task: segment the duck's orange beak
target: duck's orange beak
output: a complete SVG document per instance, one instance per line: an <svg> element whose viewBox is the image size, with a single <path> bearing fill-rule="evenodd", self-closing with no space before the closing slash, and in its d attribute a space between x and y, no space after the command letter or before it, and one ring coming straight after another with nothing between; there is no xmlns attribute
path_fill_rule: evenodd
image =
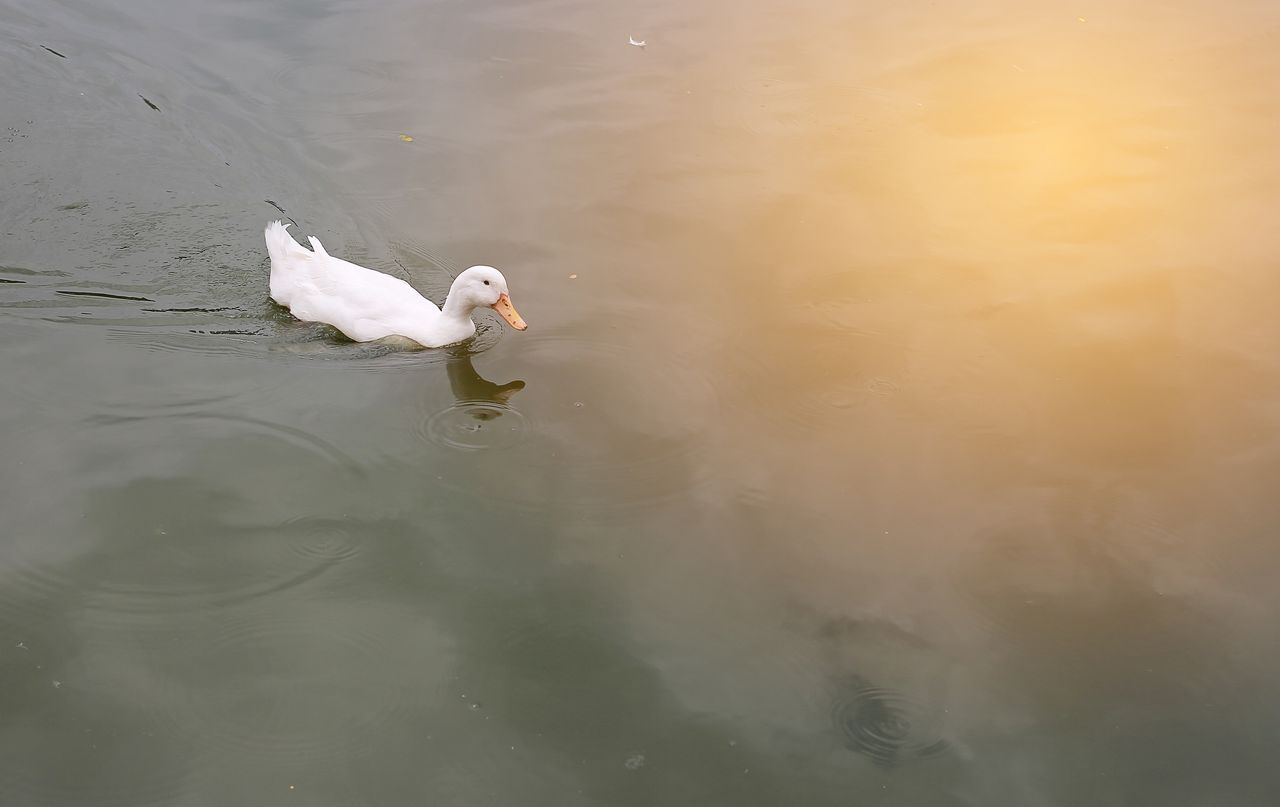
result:
<svg viewBox="0 0 1280 807"><path fill-rule="evenodd" d="M528 326L512 304L507 293L502 293L497 302L490 307L496 311L515 329L521 331L526 330Z"/></svg>

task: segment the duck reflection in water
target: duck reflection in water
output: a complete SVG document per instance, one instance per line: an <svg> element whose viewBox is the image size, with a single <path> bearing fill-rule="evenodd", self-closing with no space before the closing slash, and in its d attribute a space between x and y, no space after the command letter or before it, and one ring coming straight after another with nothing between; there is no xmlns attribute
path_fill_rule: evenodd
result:
<svg viewBox="0 0 1280 807"><path fill-rule="evenodd" d="M482 377L473 366L471 353L463 347L450 349L447 364L447 373L452 392L458 404L481 404L468 407L470 416L476 420L487 421L500 417L514 395L525 387L524 380L515 380L502 384L497 384Z"/></svg>

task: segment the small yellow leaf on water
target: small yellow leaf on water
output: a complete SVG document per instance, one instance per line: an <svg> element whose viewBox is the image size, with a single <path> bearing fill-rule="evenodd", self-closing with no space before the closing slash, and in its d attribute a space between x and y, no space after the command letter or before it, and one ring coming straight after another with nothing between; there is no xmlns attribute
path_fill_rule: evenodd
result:
<svg viewBox="0 0 1280 807"><path fill-rule="evenodd" d="M1086 22L1086 18L1084 17L1079 17L1077 18L1079 22L1084 23Z"/></svg>
<svg viewBox="0 0 1280 807"><path fill-rule="evenodd" d="M579 274L574 273L569 275L569 279L577 279L578 275Z"/></svg>
<svg viewBox="0 0 1280 807"><path fill-rule="evenodd" d="M399 137L402 141L407 142L413 142L414 138L407 134L400 134Z"/></svg>

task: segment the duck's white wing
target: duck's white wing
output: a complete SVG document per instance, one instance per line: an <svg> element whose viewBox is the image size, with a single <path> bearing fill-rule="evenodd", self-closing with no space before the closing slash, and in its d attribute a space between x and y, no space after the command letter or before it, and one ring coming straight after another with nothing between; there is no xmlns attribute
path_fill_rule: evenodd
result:
<svg viewBox="0 0 1280 807"><path fill-rule="evenodd" d="M289 236L283 225L277 222L267 228L267 243L272 262L271 291L273 299L286 306L300 319L328 323L354 339L364 341L392 335L404 329L402 323L412 323L439 314L439 309L403 280L329 255L317 238L309 237L313 250L308 250Z"/></svg>
<svg viewBox="0 0 1280 807"><path fill-rule="evenodd" d="M310 276L318 290L323 294L340 297L358 307L374 310L395 310L406 306L416 311L425 305L438 312L438 308L404 280L379 271L360 266L328 254L318 239L312 235L309 239L313 247Z"/></svg>

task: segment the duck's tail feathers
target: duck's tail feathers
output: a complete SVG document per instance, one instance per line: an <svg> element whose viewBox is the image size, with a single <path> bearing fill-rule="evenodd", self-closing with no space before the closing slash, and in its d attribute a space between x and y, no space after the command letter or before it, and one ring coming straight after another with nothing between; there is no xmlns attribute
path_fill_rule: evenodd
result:
<svg viewBox="0 0 1280 807"><path fill-rule="evenodd" d="M273 221L266 226L264 235L267 248L273 267L287 267L289 258L303 258L310 257L313 253L297 242L287 231L289 226L280 221Z"/></svg>
<svg viewBox="0 0 1280 807"><path fill-rule="evenodd" d="M328 257L328 254L317 237L313 236L309 236L308 239L316 255Z"/></svg>

